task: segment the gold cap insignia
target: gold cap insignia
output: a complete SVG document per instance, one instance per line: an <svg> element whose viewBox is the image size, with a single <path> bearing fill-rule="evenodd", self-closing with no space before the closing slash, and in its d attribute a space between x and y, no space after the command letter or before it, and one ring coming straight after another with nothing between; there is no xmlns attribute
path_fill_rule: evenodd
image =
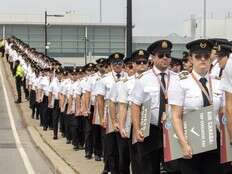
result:
<svg viewBox="0 0 232 174"><path fill-rule="evenodd" d="M162 44L162 48L167 48L168 46L167 42L165 41L163 41Z"/></svg>
<svg viewBox="0 0 232 174"><path fill-rule="evenodd" d="M119 54L115 54L115 59L118 59L119 58Z"/></svg>
<svg viewBox="0 0 232 174"><path fill-rule="evenodd" d="M142 50L140 50L138 54L140 56L144 56L144 51Z"/></svg>
<svg viewBox="0 0 232 174"><path fill-rule="evenodd" d="M200 47L202 48L206 48L207 47L207 43L200 43Z"/></svg>
<svg viewBox="0 0 232 174"><path fill-rule="evenodd" d="M94 65L91 64L88 66L92 67Z"/></svg>

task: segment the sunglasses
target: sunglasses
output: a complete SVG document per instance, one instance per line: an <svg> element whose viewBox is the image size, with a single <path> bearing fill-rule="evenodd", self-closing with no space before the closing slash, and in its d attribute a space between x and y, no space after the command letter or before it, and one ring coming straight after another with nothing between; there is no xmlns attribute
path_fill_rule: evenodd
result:
<svg viewBox="0 0 232 174"><path fill-rule="evenodd" d="M206 53L202 54L196 54L195 57L198 61L199 60L203 58L207 59L206 60L210 59L210 53Z"/></svg>
<svg viewBox="0 0 232 174"><path fill-rule="evenodd" d="M168 58L172 57L171 56L171 54L169 53L159 53L158 56L160 59L166 56Z"/></svg>
<svg viewBox="0 0 232 174"><path fill-rule="evenodd" d="M138 60L134 62L138 65L145 64L149 63L148 62L148 60Z"/></svg>
<svg viewBox="0 0 232 174"><path fill-rule="evenodd" d="M122 66L123 65L123 61L117 61L110 63L114 66L118 66L116 65Z"/></svg>

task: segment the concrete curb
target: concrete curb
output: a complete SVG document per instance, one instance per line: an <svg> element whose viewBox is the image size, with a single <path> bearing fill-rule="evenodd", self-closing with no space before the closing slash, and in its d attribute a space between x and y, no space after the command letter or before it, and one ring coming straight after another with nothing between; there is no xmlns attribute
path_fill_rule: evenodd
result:
<svg viewBox="0 0 232 174"><path fill-rule="evenodd" d="M28 132L31 139L32 139L33 143L46 158L49 162L53 169L53 172L56 174L79 174L79 172L72 168L62 157L58 155L54 148L51 147L42 136L39 132L36 127L32 122L28 116L23 105L19 104L17 107L24 122L25 122L27 131ZM9 75L9 70L6 69L7 65L5 60L4 59L1 63L1 69L2 67L5 75L5 78L9 80L7 83L10 87L13 94L15 93L12 80L11 77L7 76Z"/></svg>

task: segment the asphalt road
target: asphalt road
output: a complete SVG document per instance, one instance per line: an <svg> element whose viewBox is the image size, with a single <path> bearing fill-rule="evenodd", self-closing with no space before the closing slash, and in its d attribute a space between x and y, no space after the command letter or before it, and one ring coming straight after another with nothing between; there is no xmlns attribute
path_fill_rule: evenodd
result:
<svg viewBox="0 0 232 174"><path fill-rule="evenodd" d="M20 115L20 113L14 101L14 97L12 96L11 91L8 85L5 80L3 81L4 75L0 74L0 173L9 174L51 174L53 173L49 164L45 157L43 156L32 142L28 134L24 123ZM1 69L0 73L3 73Z"/></svg>

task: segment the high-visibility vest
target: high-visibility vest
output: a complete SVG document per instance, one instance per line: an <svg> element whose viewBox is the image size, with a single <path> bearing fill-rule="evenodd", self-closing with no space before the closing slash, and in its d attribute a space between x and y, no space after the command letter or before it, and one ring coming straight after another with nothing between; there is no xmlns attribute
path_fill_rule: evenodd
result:
<svg viewBox="0 0 232 174"><path fill-rule="evenodd" d="M19 77L17 76L22 77L24 76L24 71L21 65L18 65L16 71L16 75L14 76Z"/></svg>

